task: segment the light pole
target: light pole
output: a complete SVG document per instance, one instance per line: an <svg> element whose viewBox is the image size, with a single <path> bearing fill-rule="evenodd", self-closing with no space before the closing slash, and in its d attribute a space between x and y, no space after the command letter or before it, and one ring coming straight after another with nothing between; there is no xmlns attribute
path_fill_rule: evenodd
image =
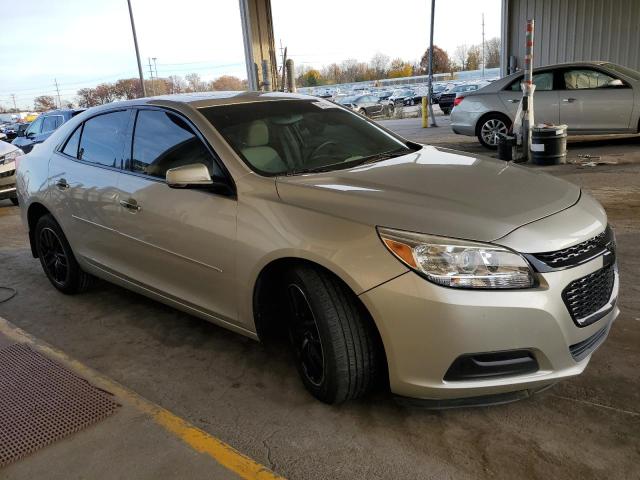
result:
<svg viewBox="0 0 640 480"><path fill-rule="evenodd" d="M430 35L429 55L428 76L428 104L429 112L431 119L431 126L436 127L438 126L435 120L432 104L432 95L433 91L432 87L433 77L433 47L434 25L435 4L435 0L431 0Z"/></svg>
<svg viewBox="0 0 640 480"><path fill-rule="evenodd" d="M127 0L131 24L134 43L137 62L139 74L142 96L144 97L146 96L146 92L141 64L136 32L133 14L132 12L131 1Z"/></svg>

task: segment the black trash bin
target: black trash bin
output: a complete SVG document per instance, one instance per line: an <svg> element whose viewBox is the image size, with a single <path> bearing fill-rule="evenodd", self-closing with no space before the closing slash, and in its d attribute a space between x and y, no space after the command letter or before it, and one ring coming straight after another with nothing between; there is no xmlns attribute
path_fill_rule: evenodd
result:
<svg viewBox="0 0 640 480"><path fill-rule="evenodd" d="M513 148L516 144L516 137L511 135L506 135L502 134L498 139L498 144L497 149L498 159L509 161L513 160Z"/></svg>
<svg viewBox="0 0 640 480"><path fill-rule="evenodd" d="M532 127L532 135L530 148L532 153L532 163L540 165L552 165L566 162L566 149L567 125L550 126L536 126Z"/></svg>

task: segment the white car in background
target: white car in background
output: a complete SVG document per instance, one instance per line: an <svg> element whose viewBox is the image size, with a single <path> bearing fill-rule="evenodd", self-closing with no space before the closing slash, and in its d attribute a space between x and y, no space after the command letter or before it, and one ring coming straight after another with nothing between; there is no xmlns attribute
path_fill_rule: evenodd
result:
<svg viewBox="0 0 640 480"><path fill-rule="evenodd" d="M536 87L534 95L534 107L535 123L567 124L569 134L585 135L596 134L621 134L638 133L640 129L640 72L608 62L576 62L543 67L534 70L533 80ZM478 91L459 96L451 113L451 127L455 133L477 137L484 147L496 148L499 136L510 129L522 95L521 84L524 72L518 72L494 82Z"/></svg>
<svg viewBox="0 0 640 480"><path fill-rule="evenodd" d="M18 201L16 193L16 158L24 154L24 152L19 148L9 143L0 140L0 200L9 199L16 205L18 205Z"/></svg>

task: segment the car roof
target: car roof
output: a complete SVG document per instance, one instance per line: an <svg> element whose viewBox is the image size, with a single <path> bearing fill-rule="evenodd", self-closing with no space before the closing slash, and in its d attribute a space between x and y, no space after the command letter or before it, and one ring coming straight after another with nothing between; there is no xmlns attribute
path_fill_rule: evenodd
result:
<svg viewBox="0 0 640 480"><path fill-rule="evenodd" d="M187 104L196 109L206 107L271 101L280 100L318 100L316 96L295 93L273 92L243 91L217 91L213 92L201 92L155 96L110 103L91 108L92 112L109 109L136 106L169 106L179 104Z"/></svg>

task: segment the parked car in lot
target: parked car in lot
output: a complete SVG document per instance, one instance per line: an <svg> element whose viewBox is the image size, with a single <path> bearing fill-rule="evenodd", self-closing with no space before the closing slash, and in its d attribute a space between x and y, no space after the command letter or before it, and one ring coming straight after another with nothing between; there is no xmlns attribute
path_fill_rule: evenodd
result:
<svg viewBox="0 0 640 480"><path fill-rule="evenodd" d="M406 89L398 89L394 90L392 94L388 99L390 101L395 105L404 105L406 101L414 97L414 91L410 89L404 88Z"/></svg>
<svg viewBox="0 0 640 480"><path fill-rule="evenodd" d="M0 141L0 200L10 199L16 206L18 203L16 191L16 159L25 153L20 149L4 141Z"/></svg>
<svg viewBox="0 0 640 480"><path fill-rule="evenodd" d="M535 85L534 102L535 123L567 124L569 134L589 135L594 134L625 134L640 132L640 72L608 62L577 62L550 66L535 69L533 79ZM522 96L521 83L524 75L520 72L496 81L479 91L465 95L461 103L454 108L451 117L451 125L454 132L477 137L484 147L496 148L498 136L510 129Z"/></svg>
<svg viewBox="0 0 640 480"><path fill-rule="evenodd" d="M12 140L19 136L23 135L26 130L30 124L28 123L15 123L11 124L5 125L2 131L6 136L8 140Z"/></svg>
<svg viewBox="0 0 640 480"><path fill-rule="evenodd" d="M475 82L471 83L467 83L456 85L451 88L446 90L439 95L439 104L440 108L445 115L449 115L456 104L456 98L463 96L469 93L480 89L490 83L488 82Z"/></svg>
<svg viewBox="0 0 640 480"><path fill-rule="evenodd" d="M17 136L12 143L16 146L20 148L26 153L30 152L34 145L41 143L49 137L56 129L79 113L84 109L60 109L46 112L37 117L26 129L17 132Z"/></svg>
<svg viewBox="0 0 640 480"><path fill-rule="evenodd" d="M347 97L340 99L338 103L354 110L363 115L370 116L386 115L392 113L394 107L393 103L387 100L382 100L378 97L373 95L361 95L363 96Z"/></svg>
<svg viewBox="0 0 640 480"><path fill-rule="evenodd" d="M306 389L323 402L336 403L361 396L386 377L394 394L416 398L437 406L457 398L456 404L502 402L526 395L583 372L593 351L604 341L617 314L618 279L614 238L602 206L576 185L502 161L409 142L342 106L313 97L284 93L226 92L140 99L92 108L70 120L18 163L18 199L33 251L54 288L68 294L80 292L97 276L258 340L282 327L288 332L295 362Z"/></svg>

